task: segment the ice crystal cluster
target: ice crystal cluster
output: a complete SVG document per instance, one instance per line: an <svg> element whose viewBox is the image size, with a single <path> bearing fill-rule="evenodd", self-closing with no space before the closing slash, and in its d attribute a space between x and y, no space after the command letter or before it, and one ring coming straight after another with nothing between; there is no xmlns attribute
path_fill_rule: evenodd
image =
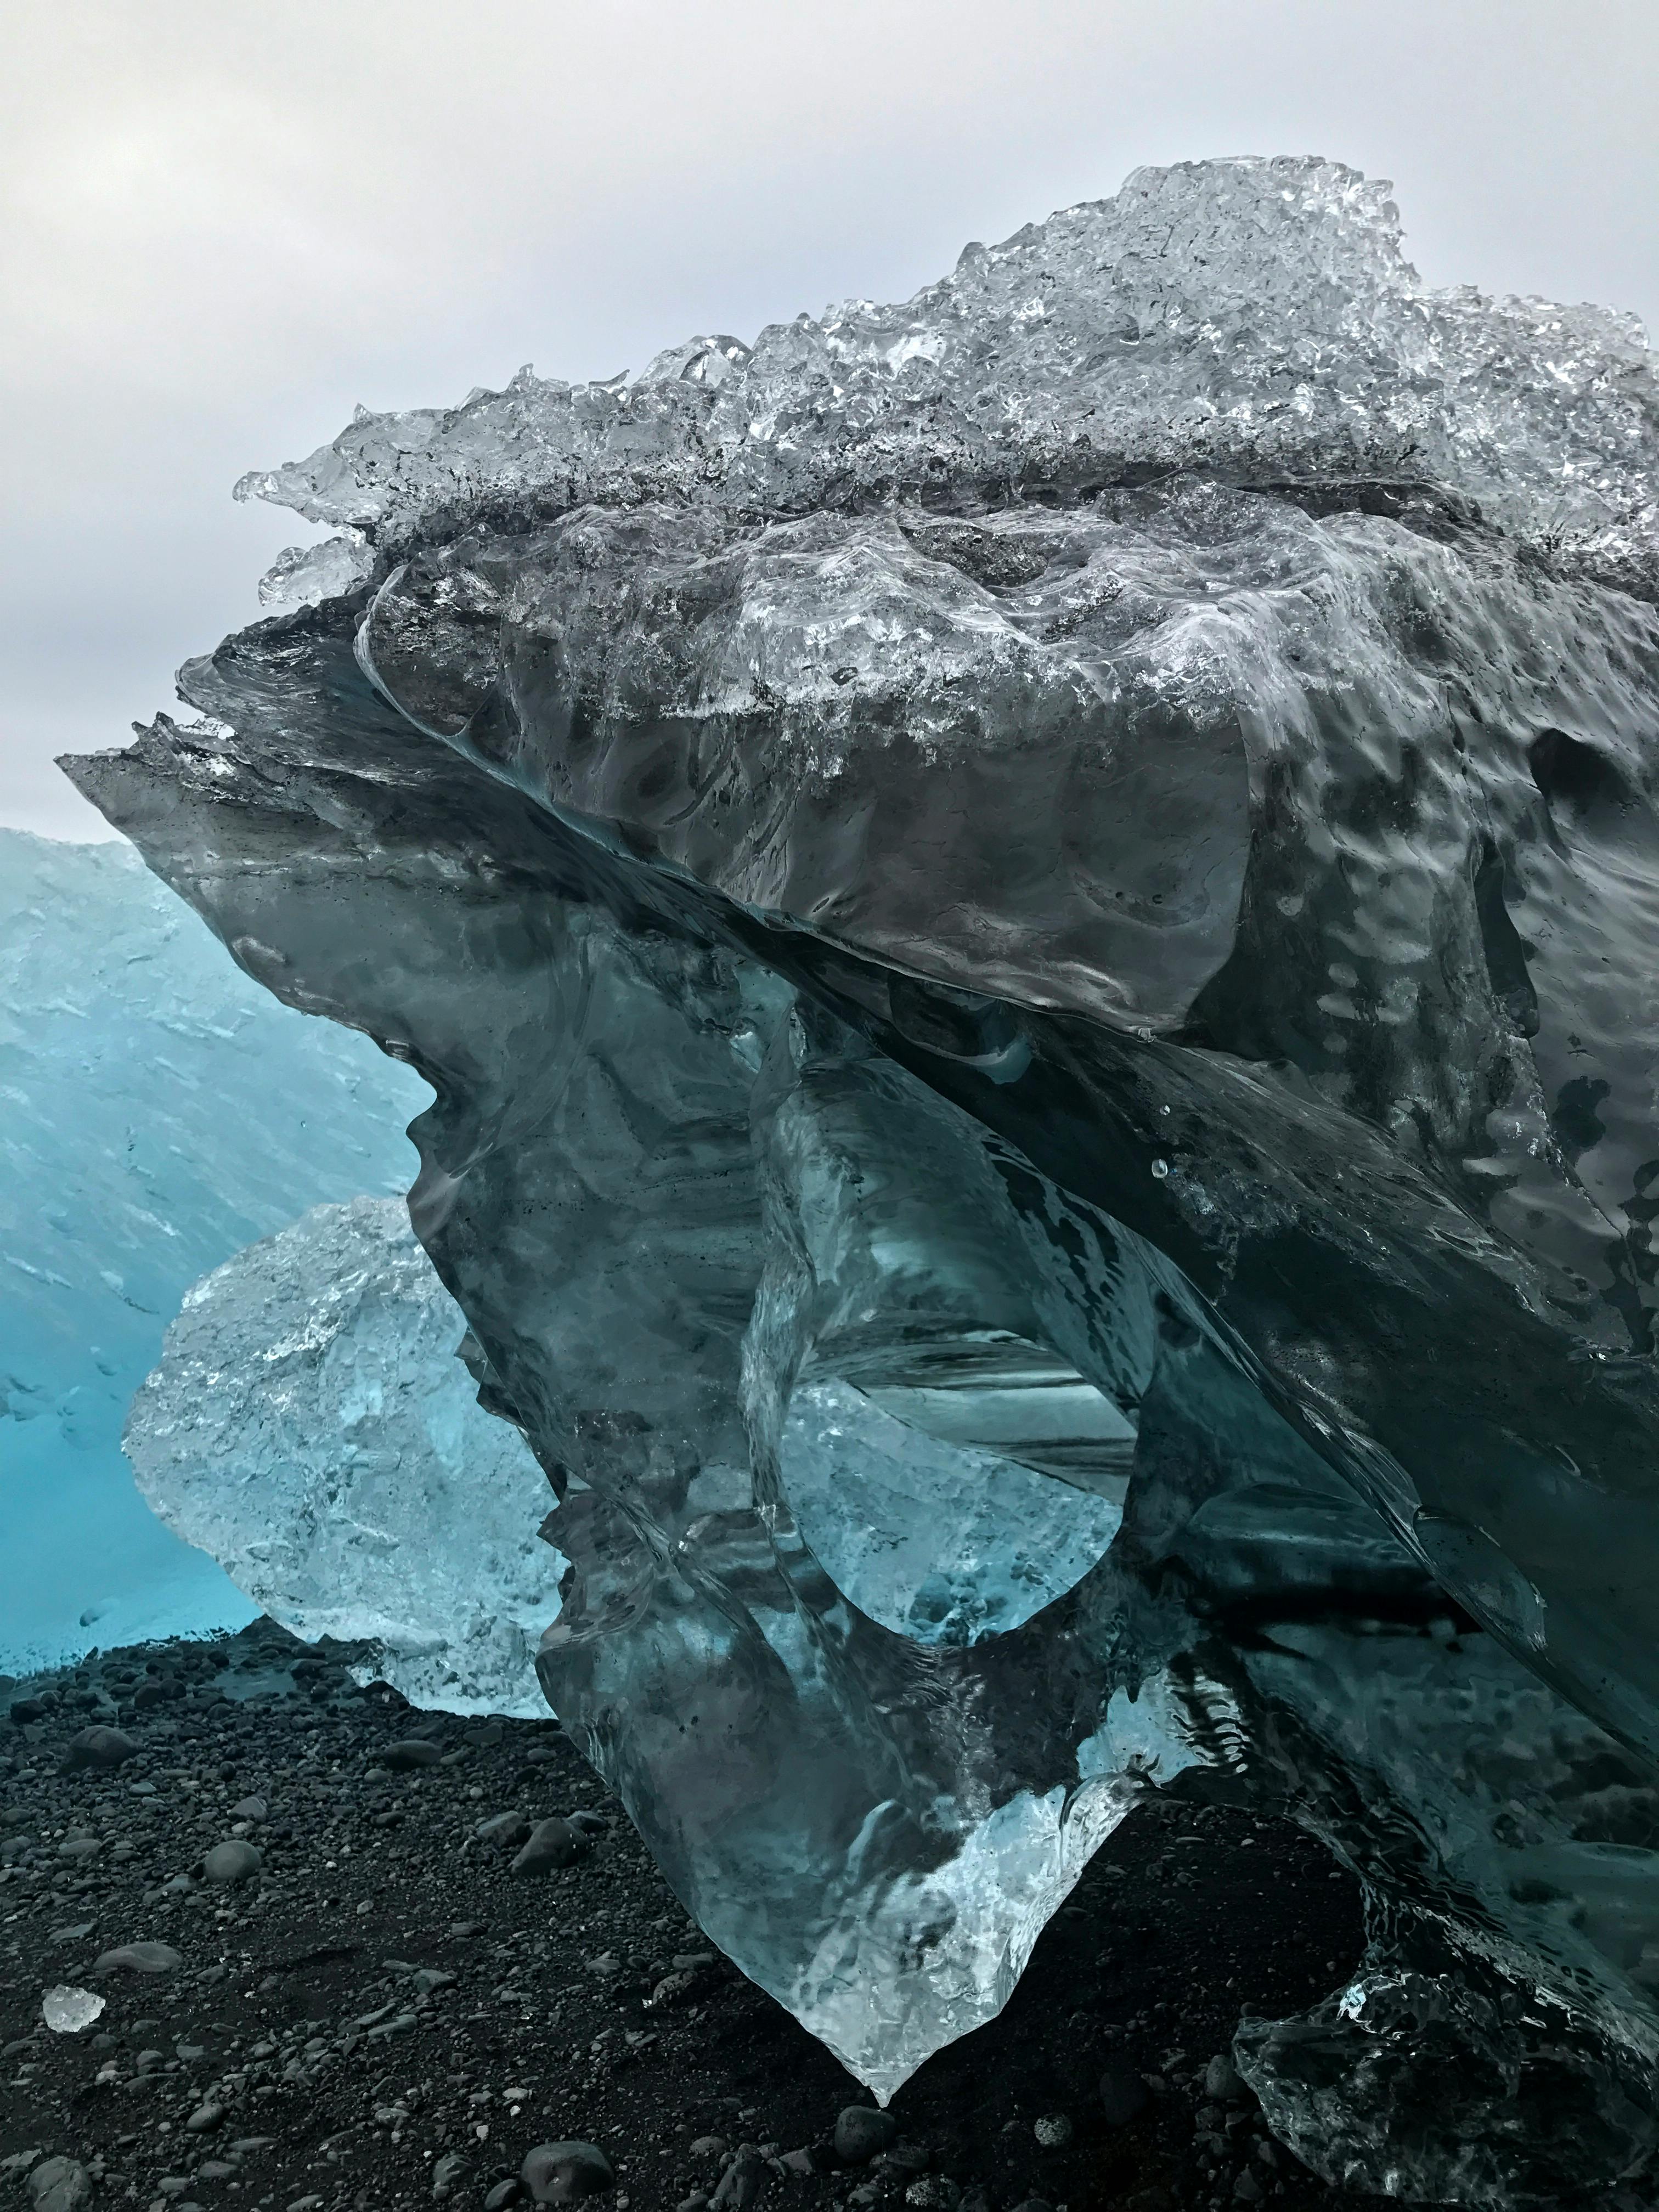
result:
<svg viewBox="0 0 1659 2212"><path fill-rule="evenodd" d="M559 1500L546 1531L569 1565L540 1679L708 1932L882 2094L995 2009L1098 1839L1147 1791L1221 1792L1308 1823L1364 1881L1371 1942L1355 1980L1300 2020L1244 2022L1236 2055L1280 2136L1320 2172L1405 2196L1502 2206L1619 2188L1654 2148L1659 2017L1655 1291L1659 880L1659 388L1639 330L1608 313L1425 289L1405 260L1387 191L1332 163L1277 160L1180 166L963 258L915 300L675 349L635 379L575 388L523 375L453 410L360 418L329 448L248 484L340 532L272 580L295 605L183 672L197 710L71 772L278 997L363 1029L430 1081L413 1225L464 1316L483 1405L517 1425Z"/></svg>

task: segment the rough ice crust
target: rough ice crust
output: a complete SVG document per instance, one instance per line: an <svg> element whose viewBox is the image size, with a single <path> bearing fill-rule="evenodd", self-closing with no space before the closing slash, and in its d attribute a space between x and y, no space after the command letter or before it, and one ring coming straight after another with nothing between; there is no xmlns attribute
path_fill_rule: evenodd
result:
<svg viewBox="0 0 1659 2212"><path fill-rule="evenodd" d="M1020 489L1093 490L1102 483L1186 471L1266 486L1331 478L1425 486L1478 505L1511 534L1603 564L1651 571L1659 520L1652 487L1659 419L1652 363L1638 320L1598 307L1426 289L1406 258L1390 186L1334 161L1283 159L1188 163L1135 172L1112 199L1078 204L993 246L969 245L952 274L896 307L858 301L762 331L752 348L730 337L699 337L658 355L638 376L574 386L521 370L504 392L475 391L459 408L370 412L307 459L245 477L236 489L392 549L485 509L519 514L659 498L756 516L860 506L871 497L1000 497Z"/></svg>
<svg viewBox="0 0 1659 2212"><path fill-rule="evenodd" d="M181 679L210 724L154 730L75 773L280 996L365 1027L433 1081L412 1218L474 1334L486 1403L518 1422L563 1497L549 1528L573 1569L540 1674L708 1931L882 2093L997 2007L1091 1849L1145 1790L1224 1790L1296 1812L1362 1874L1373 1940L1356 1983L1300 2021L1245 2023L1237 2052L1275 2127L1321 2171L1399 2194L1502 2207L1615 2189L1653 2150L1659 2002L1654 1200L1659 622L1650 599L1654 380L1637 331L1605 316L1420 292L1380 190L1323 163L1243 163L1154 173L964 264L918 301L665 356L636 385L479 396L456 414L374 420L266 488L361 532L372 568L348 592L230 641ZM842 1543L820 1504L899 1422L927 1440L889 1552ZM926 1595L908 1546L953 1492L960 1528L1004 1530L981 1568ZM1079 1560L1029 1610L1011 1597L1015 1498ZM816 1461L790 1443L812 1407L858 1413Z"/></svg>
<svg viewBox="0 0 1659 2212"><path fill-rule="evenodd" d="M146 1502L183 1538L215 1557L258 1607L301 1636L375 1641L374 1673L423 1708L532 1715L546 1711L534 1671L537 1642L557 1609L562 1559L538 1538L550 1498L545 1480L519 1432L478 1408L476 1387L457 1354L466 1325L410 1231L403 1200L365 1200L316 1207L287 1229L248 1248L191 1287L167 1334L161 1363L134 1397L124 1441Z"/></svg>

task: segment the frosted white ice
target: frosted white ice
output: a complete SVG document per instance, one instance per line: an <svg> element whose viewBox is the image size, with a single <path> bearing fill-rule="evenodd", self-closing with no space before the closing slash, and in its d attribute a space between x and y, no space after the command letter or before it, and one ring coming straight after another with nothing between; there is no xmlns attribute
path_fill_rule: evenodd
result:
<svg viewBox="0 0 1659 2212"><path fill-rule="evenodd" d="M106 2000L101 1996L75 1985L57 1984L44 1991L40 2013L46 2027L54 2033L78 2034L94 2023L106 2009Z"/></svg>
<svg viewBox="0 0 1659 2212"><path fill-rule="evenodd" d="M125 1439L144 1497L177 1533L213 1555L257 1605L301 1636L374 1639L381 1650L374 1670L420 1706L531 1716L546 1713L532 1664L538 1638L557 1611L562 1559L536 1534L553 1497L518 1431L479 1409L473 1380L455 1354L466 1325L411 1233L402 1200L366 1199L314 1209L289 1228L250 1247L193 1286L167 1334L161 1363L135 1397Z"/></svg>
<svg viewBox="0 0 1659 2212"><path fill-rule="evenodd" d="M520 511L660 496L760 510L799 510L889 489L1041 481L1073 484L1192 468L1263 482L1326 477L1420 478L1480 502L1511 530L1557 548L1573 537L1600 565L1650 564L1659 537L1650 483L1659 434L1653 366L1637 320L1601 308L1427 288L1406 257L1390 185L1334 161L1285 157L1211 161L1136 171L1114 198L1072 206L994 246L969 245L953 272L899 306L855 301L761 331L751 349L732 337L699 337L659 354L639 377L573 386L522 369L503 392L475 392L459 408L368 412L307 460L245 477L237 489L393 544L434 518L509 497Z"/></svg>

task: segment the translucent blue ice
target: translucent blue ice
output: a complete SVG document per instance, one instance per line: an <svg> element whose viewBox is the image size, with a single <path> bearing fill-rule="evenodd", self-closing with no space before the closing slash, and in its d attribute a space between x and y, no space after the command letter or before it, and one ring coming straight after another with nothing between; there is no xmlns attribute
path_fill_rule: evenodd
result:
<svg viewBox="0 0 1659 2212"><path fill-rule="evenodd" d="M404 1188L415 1161L402 1129L426 1097L423 1085L356 1034L293 1013L239 972L196 915L121 842L78 847L4 830L0 842L0 1666L20 1667L128 1640L240 1624L253 1610L208 1554L181 1543L141 1503L120 1446L131 1395L153 1364L185 1290L206 1269L318 1201Z"/></svg>

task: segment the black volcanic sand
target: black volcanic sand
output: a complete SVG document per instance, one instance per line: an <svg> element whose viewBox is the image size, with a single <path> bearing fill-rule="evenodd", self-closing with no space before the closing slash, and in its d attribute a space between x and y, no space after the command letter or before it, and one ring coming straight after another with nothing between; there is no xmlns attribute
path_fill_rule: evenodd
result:
<svg viewBox="0 0 1659 2212"><path fill-rule="evenodd" d="M595 2212L894 2203L1002 2212L1035 2198L1057 2209L1374 2204L1320 2183L1268 2140L1249 2103L1208 2098L1204 2074L1243 2012L1278 2016L1316 2001L1353 1966L1361 1944L1356 1889L1299 1831L1230 1811L1165 1804L1137 1812L1103 1847L998 2020L933 2058L894 2100L899 2148L875 2167L840 2165L830 2144L838 2111L868 2097L795 2021L709 1948L662 1881L625 1818L554 1722L477 1722L416 1712L392 1692L356 1687L343 1646L306 1647L264 1621L235 1638L98 1655L77 1668L0 1691L0 2200L30 2203L27 2179L50 2154L80 2160L91 2177L90 2203L318 2212L448 2202L460 2212L514 2202L526 2152L553 2139L597 2144L617 2171ZM609 1824L576 1864L538 1876L512 1875L509 1854L474 1834L487 1818L515 1808L533 1819L585 1808ZM236 1832L236 1806L262 1797L266 1817L243 1816L262 1868L228 1888L202 1879L203 1853ZM81 2034L47 2032L41 1995L57 1983L98 1990L107 2009ZM120 1729L137 1749L112 1771L64 1771L70 1737L99 1723ZM1145 2112L1109 2126L1098 2086L1108 2064L1151 2077ZM139 1942L172 1946L182 1963L164 1974L94 1970L100 1952ZM414 1735L441 1746L441 1761L416 1772L384 1771L378 1753Z"/></svg>

